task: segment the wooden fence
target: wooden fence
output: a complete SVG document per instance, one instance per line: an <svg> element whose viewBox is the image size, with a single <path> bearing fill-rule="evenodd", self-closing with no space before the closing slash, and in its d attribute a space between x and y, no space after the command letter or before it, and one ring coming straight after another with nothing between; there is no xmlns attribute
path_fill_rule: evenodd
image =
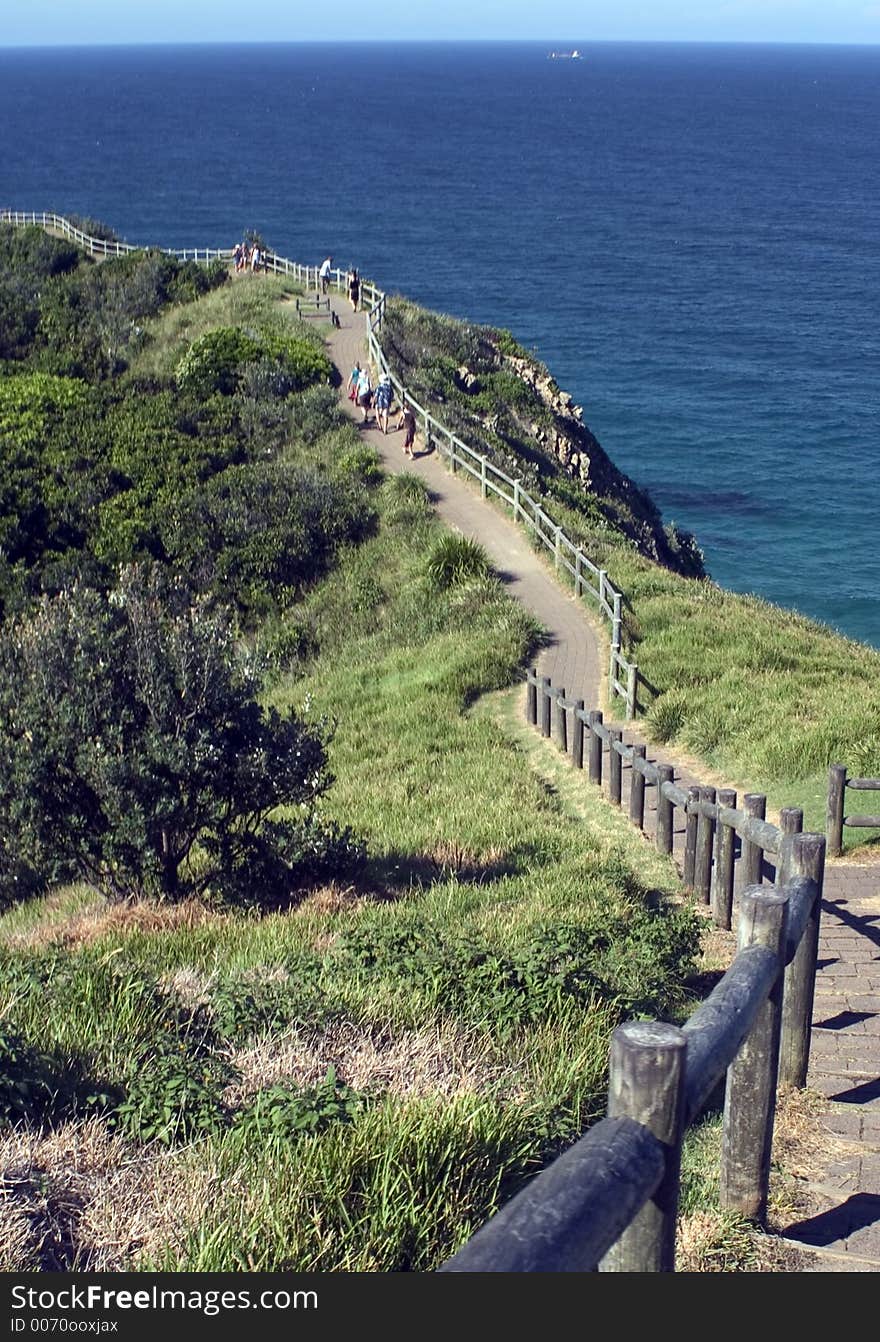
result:
<svg viewBox="0 0 880 1342"><path fill-rule="evenodd" d="M638 666L622 652L622 595L610 582L605 571L594 564L514 478L508 476L446 428L410 395L388 366L378 338L385 315L386 295L369 280L360 280L360 303L365 313L370 354L380 371L387 373L402 404L406 398L422 423L426 447L435 445L453 473L460 470L479 484L482 497L497 496L512 512L514 519L528 528L540 544L553 553L556 571L570 575L577 596L591 598L610 623L609 696L623 698L627 720L634 718L637 708ZM0 209L0 221L20 225L38 225L64 234L95 256L121 256L141 249L130 244L92 238L63 217L51 212L23 212ZM262 269L290 277L319 294L314 309L307 303L297 303L297 316L318 315L326 303L328 320L332 320L328 299L322 299L319 266L302 265L267 251ZM233 249L187 248L160 250L180 260L231 262ZM330 273L330 286L345 294L347 274L336 267Z"/></svg>
<svg viewBox="0 0 880 1342"><path fill-rule="evenodd" d="M806 1084L825 854L825 836L801 832L802 812L784 811L781 829L764 821L764 797L750 794L737 811L734 793L676 786L671 768L648 761L642 743L623 744L621 729L604 726L601 713L571 701L532 670L527 679L526 720L570 754L574 767L588 768L591 780L601 785L605 751L611 800L621 804L621 765L625 759L631 767L630 815L643 826L645 785L656 789L656 842L662 852L672 851L673 813L677 807L686 817L685 877L698 895L713 901L715 921L728 926L737 864L738 951L727 973L682 1028L658 1022L627 1022L612 1035L607 1114L484 1226L439 1270L475 1272L576 1271L674 1271L681 1151L686 1130L701 1114L723 1077L725 1086L720 1175L720 1205L761 1223L765 1221L777 1086ZM776 858L775 868L764 862L768 852ZM762 883L770 870L775 884Z"/></svg>
<svg viewBox="0 0 880 1342"><path fill-rule="evenodd" d="M848 777L846 766L835 764L830 767L826 827L828 855L836 857L841 855L843 850L843 826L863 828L880 829L880 815L845 815L845 790L849 788L856 791L880 791L880 779Z"/></svg>

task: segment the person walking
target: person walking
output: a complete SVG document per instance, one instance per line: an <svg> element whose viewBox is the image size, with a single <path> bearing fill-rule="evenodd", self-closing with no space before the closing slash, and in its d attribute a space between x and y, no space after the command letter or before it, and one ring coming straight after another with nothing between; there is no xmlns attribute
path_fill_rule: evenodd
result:
<svg viewBox="0 0 880 1342"><path fill-rule="evenodd" d="M416 426L416 420L414 412L408 402L404 400L401 407L397 428L403 427L405 431L403 449L404 455L414 458L413 448Z"/></svg>
<svg viewBox="0 0 880 1342"><path fill-rule="evenodd" d="M361 370L359 361L356 361L352 369L347 385L348 398L353 402L357 402L358 390L358 386Z"/></svg>
<svg viewBox="0 0 880 1342"><path fill-rule="evenodd" d="M354 312L358 312L358 307L360 296L360 282L357 269L353 267L348 276L348 293Z"/></svg>
<svg viewBox="0 0 880 1342"><path fill-rule="evenodd" d="M328 291L333 257L329 255L322 263L319 272L319 276L321 293L325 295Z"/></svg>
<svg viewBox="0 0 880 1342"><path fill-rule="evenodd" d="M388 433L388 423L393 393L393 389L389 373L383 373L379 379L375 394L375 400L377 424L382 430L384 435Z"/></svg>
<svg viewBox="0 0 880 1342"><path fill-rule="evenodd" d="M372 385L368 368L364 366L360 371L357 386L357 404L363 409L363 424L367 424L369 420L369 410L372 403Z"/></svg>

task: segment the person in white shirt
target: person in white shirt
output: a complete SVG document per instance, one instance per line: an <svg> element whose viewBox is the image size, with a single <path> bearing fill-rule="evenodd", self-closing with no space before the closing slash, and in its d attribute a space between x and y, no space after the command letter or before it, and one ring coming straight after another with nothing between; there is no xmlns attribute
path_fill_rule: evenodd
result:
<svg viewBox="0 0 880 1342"><path fill-rule="evenodd" d="M332 262L332 256L328 256L322 263L319 271L319 275L321 290L323 294L327 293L329 285Z"/></svg>

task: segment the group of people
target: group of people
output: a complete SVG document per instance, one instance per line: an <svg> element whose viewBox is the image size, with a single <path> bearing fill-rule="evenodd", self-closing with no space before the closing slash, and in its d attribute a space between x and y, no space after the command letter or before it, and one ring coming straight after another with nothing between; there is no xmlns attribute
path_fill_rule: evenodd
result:
<svg viewBox="0 0 880 1342"><path fill-rule="evenodd" d="M261 270L268 270L268 255L257 243L239 242L233 249L234 270L238 273L250 269L252 273Z"/></svg>
<svg viewBox="0 0 880 1342"><path fill-rule="evenodd" d="M369 411L375 406L377 425L386 435L389 431L389 421L393 399L393 387L388 373L382 373L376 386L372 385L369 368L356 362L351 372L347 385L349 399L358 405L363 411L363 424L369 423ZM413 447L415 437L416 421L414 412L404 396L400 409L396 429L405 429L403 451L406 456L414 457Z"/></svg>
<svg viewBox="0 0 880 1342"><path fill-rule="evenodd" d="M357 268L351 267L346 274L345 286L347 295L355 312L359 309L361 294L361 283ZM332 255L328 255L321 264L318 273L318 281L321 294L327 295L330 283L333 261Z"/></svg>

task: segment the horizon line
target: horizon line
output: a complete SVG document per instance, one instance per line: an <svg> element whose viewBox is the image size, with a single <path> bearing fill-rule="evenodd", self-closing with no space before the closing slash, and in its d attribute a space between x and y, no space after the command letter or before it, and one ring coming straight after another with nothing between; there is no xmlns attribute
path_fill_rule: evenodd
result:
<svg viewBox="0 0 880 1342"><path fill-rule="evenodd" d="M285 38L272 40L240 38L99 40L68 42L49 42L41 41L10 43L0 42L0 51L84 49L126 49L150 47L228 47L331 46L338 47L392 45L476 45L495 46L532 45L576 45L578 50L614 45L689 46L730 46L873 47L880 46L880 36L875 40L764 38L604 38L583 39L466 37L385 37L381 36L339 40L335 38Z"/></svg>

